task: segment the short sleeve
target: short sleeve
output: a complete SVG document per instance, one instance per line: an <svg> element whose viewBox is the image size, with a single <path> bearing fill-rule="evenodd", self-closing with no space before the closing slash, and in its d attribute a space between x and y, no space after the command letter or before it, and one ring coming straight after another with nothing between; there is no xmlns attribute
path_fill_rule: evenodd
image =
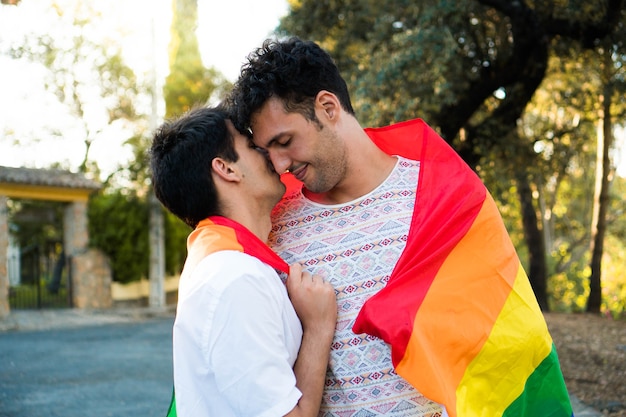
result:
<svg viewBox="0 0 626 417"><path fill-rule="evenodd" d="M284 287L277 276L269 278L263 274L251 273L234 279L222 293L206 336L205 357L210 362L208 366L214 373L218 390L239 415L248 416L282 416L293 409L301 396L301 392L297 389L293 367L294 353L289 354L287 324L285 314L290 306Z"/></svg>

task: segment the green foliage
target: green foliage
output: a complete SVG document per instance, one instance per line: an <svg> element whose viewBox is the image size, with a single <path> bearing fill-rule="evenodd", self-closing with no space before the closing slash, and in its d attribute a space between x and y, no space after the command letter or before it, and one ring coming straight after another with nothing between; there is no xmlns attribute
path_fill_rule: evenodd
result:
<svg viewBox="0 0 626 417"><path fill-rule="evenodd" d="M128 142L133 146L135 157L126 169L129 182L123 185L107 181L108 189L91 200L89 209L91 245L99 247L111 258L114 280L121 282L129 282L148 276L149 260L148 218L149 214L146 196L150 191L150 183L148 163L148 153L151 132L139 130ZM164 90L166 105L166 117L172 117L185 111L194 105L205 104L209 98L226 90L228 84L216 70L204 68L201 61L195 31L197 16L197 7L196 0L173 0L174 10L172 25L172 40L170 46L170 74L167 78ZM179 274L186 258L186 239L190 231L186 225L170 213L163 210L165 234L165 273L172 275Z"/></svg>
<svg viewBox="0 0 626 417"><path fill-rule="evenodd" d="M607 234L604 244L603 271L603 311L610 312L615 317L626 317L626 280L624 276L626 261L626 212L624 202L624 197L626 194L626 178L616 176L613 181L611 191L612 195L611 200L611 206L609 210L609 215L607 219Z"/></svg>
<svg viewBox="0 0 626 417"><path fill-rule="evenodd" d="M144 199L140 199L134 195L126 195L119 191L113 191L109 193L99 193L90 199L88 211L90 241L90 245L98 248L105 252L110 258L114 281L124 283L135 281L148 276L149 261L148 234L148 209Z"/></svg>
<svg viewBox="0 0 626 417"><path fill-rule="evenodd" d="M218 99L229 89L230 85L222 75L213 68L205 68L202 62L195 30L197 23L197 0L172 0L173 8L173 15L171 29L171 38L169 49L170 72L166 79L166 83L163 90L166 104L166 118L174 117L183 113L195 106L204 105L216 94Z"/></svg>
<svg viewBox="0 0 626 417"><path fill-rule="evenodd" d="M65 205L64 203L33 200L9 200L8 207L8 212L10 220L11 233L16 239L20 247L24 248L29 247L44 247L49 243L58 242L62 242L63 238L63 212Z"/></svg>
<svg viewBox="0 0 626 417"><path fill-rule="evenodd" d="M548 290L550 306L551 310L561 312L581 312L585 311L585 306L589 290L588 282L587 278L589 274L588 261L588 257L577 259L571 259L570 268L562 272L551 275L548 281ZM566 246L558 249L562 257L569 257Z"/></svg>
<svg viewBox="0 0 626 417"><path fill-rule="evenodd" d="M149 213L146 199L118 190L109 190L109 192L97 194L90 199L88 212L90 240L90 246L99 248L110 257L114 281L125 283L148 277L149 261L148 219ZM170 275L176 275L180 273L186 257L186 239L190 231L189 227L168 212L164 217L165 239L165 263L166 273Z"/></svg>
<svg viewBox="0 0 626 417"><path fill-rule="evenodd" d="M463 60L458 59L464 48L458 38L463 22L467 23L467 12L472 3L467 1L411 2L394 0L380 1L353 1L344 2L324 1L307 1L291 2L292 12L281 21L280 30L317 41L331 53L347 81L352 93L355 108L363 124L367 126L380 126L396 121L419 117L432 120L443 104L457 100L456 95L467 87L471 73L464 71Z"/></svg>
<svg viewBox="0 0 626 417"><path fill-rule="evenodd" d="M114 281L129 282L148 276L149 261L148 210L145 196L150 190L147 150L150 144L149 118L140 112L147 107L149 88L140 84L135 74L122 58L120 45L107 38L93 38L94 28L99 27L100 17L89 2L78 2L74 7L62 8L57 5L50 17L50 25L63 27L62 36L43 34L25 37L19 45L13 45L8 54L15 59L26 59L43 64L49 71L46 86L77 120L80 136L86 147L80 170L92 177L100 177L100 169L89 154L90 145L97 140L106 140L106 131L112 127L123 127L129 135L126 143L132 147L135 156L127 166L121 167L104 180L103 189L89 201L89 223L90 245L104 251L110 257ZM180 113L196 103L206 103L210 97L218 96L230 86L217 71L202 67L195 31L190 29L196 26L196 0L178 2L184 7L174 17L171 56L172 69L165 88L169 116ZM62 204L10 200L12 225L22 247L43 243L50 240L62 241ZM179 274L186 256L186 238L190 229L168 212L165 218L166 273ZM24 221L13 215L21 210L25 213L54 213L53 217L38 222ZM57 136L67 132L50 132Z"/></svg>
<svg viewBox="0 0 626 417"><path fill-rule="evenodd" d="M622 318L626 317L626 281L624 278L624 267L626 264L626 248L624 244L624 240L618 238L610 233L605 239L603 263L603 278L602 282L603 286L603 302L602 311L609 313L615 318Z"/></svg>
<svg viewBox="0 0 626 417"><path fill-rule="evenodd" d="M545 241L551 307L565 311L583 311L588 291L590 229L595 161L595 140L603 83L599 64L603 55L610 54L614 65L612 78L615 124L624 123L626 51L624 45L626 23L624 6L616 2L508 1L450 0L407 1L403 0L290 0L290 14L282 19L279 29L285 34L291 34L316 41L331 53L348 84L358 118L364 126L378 126L420 116L443 134L478 172L496 199L523 263L529 253L538 250L525 242L516 183L520 177L528 179L538 222L537 226ZM604 274L605 310L620 311L619 300L623 300L623 256L626 228L623 218L623 190L609 211L609 233L622 239L607 238ZM612 269L616 259L621 261L621 274Z"/></svg>
<svg viewBox="0 0 626 417"><path fill-rule="evenodd" d="M68 307L68 292L66 287L62 286L54 293L50 292L46 285L46 281L42 280L39 284L33 285L20 285L10 287L9 294L9 304L14 308L24 309L49 308L63 308Z"/></svg>
<svg viewBox="0 0 626 417"><path fill-rule="evenodd" d="M187 254L186 240L191 230L185 223L169 212L164 210L165 215L164 218L165 238L166 273L170 275L176 275L181 273Z"/></svg>

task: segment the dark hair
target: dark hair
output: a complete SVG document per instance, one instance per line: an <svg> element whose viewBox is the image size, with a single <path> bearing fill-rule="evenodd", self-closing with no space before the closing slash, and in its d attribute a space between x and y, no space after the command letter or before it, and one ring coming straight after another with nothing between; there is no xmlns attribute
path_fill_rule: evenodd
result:
<svg viewBox="0 0 626 417"><path fill-rule="evenodd" d="M189 111L178 119L166 122L155 132L150 151L150 162L152 182L156 196L166 208L194 229L200 221L212 215L220 215L220 207L217 193L211 172L212 160L216 157L221 157L229 161L238 161L238 156L234 148L234 140L227 128L226 120L230 118L225 108L218 107L214 108L196 108Z"/></svg>
<svg viewBox="0 0 626 417"><path fill-rule="evenodd" d="M283 100L286 112L299 112L310 121L317 121L314 111L314 101L319 91L326 90L337 95L343 109L349 113L354 114L346 83L331 56L314 42L302 40L296 37L281 40L267 39L262 46L248 56L247 63L243 65L240 76L236 82L228 100L235 113L234 122L239 131L249 129L251 115L260 109L268 99L274 96Z"/></svg>

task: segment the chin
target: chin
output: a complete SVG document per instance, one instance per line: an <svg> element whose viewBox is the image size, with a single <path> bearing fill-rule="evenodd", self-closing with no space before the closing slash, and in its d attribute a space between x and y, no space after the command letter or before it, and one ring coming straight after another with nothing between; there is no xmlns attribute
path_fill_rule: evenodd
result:
<svg viewBox="0 0 626 417"><path fill-rule="evenodd" d="M304 184L305 188L309 191L313 193L318 194L325 193L331 190L334 187L325 186L324 184L314 183L309 187L305 182Z"/></svg>

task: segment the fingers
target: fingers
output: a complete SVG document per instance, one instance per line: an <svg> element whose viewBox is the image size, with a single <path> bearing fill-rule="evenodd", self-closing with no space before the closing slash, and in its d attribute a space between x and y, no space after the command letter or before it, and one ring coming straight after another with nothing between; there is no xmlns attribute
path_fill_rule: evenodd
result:
<svg viewBox="0 0 626 417"><path fill-rule="evenodd" d="M289 293L291 294L294 289L301 284L302 280L302 267L299 263L295 263L290 265L290 269L288 278L286 282L286 285Z"/></svg>
<svg viewBox="0 0 626 417"><path fill-rule="evenodd" d="M289 274L290 277L295 276L300 277L302 273L302 265L298 263L295 263L290 265L290 269Z"/></svg>
<svg viewBox="0 0 626 417"><path fill-rule="evenodd" d="M318 275L314 275L309 272L302 270L302 265L298 263L293 263L290 267L289 275L287 281L287 286L289 290L290 286L292 288L296 285L305 285L308 283L312 283L316 285L321 285L326 284L330 286L331 285L325 282L322 276Z"/></svg>
<svg viewBox="0 0 626 417"><path fill-rule="evenodd" d="M302 266L298 264L294 264L290 266L290 272L287 281L287 290L291 301L304 327L310 327L323 328L327 330L333 331L337 313L336 295L334 289L330 283L324 281L323 277L318 275L313 275L308 272L302 270Z"/></svg>

